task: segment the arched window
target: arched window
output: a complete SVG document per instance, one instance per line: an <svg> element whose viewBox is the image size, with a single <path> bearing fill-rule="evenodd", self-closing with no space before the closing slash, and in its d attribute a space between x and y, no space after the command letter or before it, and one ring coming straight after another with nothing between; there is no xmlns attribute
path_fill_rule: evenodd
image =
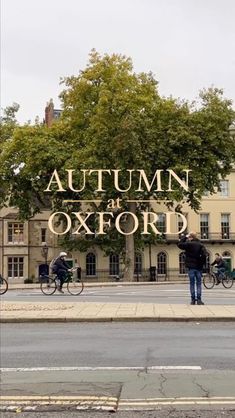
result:
<svg viewBox="0 0 235 418"><path fill-rule="evenodd" d="M109 257L109 274L112 275L119 275L119 255L117 254L111 253Z"/></svg>
<svg viewBox="0 0 235 418"><path fill-rule="evenodd" d="M134 270L134 274L141 274L142 272L142 255L140 253L136 253L135 256Z"/></svg>
<svg viewBox="0 0 235 418"><path fill-rule="evenodd" d="M185 259L185 253L183 252L182 251L179 255L179 273L182 274L186 274Z"/></svg>
<svg viewBox="0 0 235 418"><path fill-rule="evenodd" d="M166 275L167 273L167 257L165 252L159 252L157 256L157 274L162 274Z"/></svg>
<svg viewBox="0 0 235 418"><path fill-rule="evenodd" d="M96 274L96 256L95 254L90 252L86 256L86 275L89 276L95 276Z"/></svg>
<svg viewBox="0 0 235 418"><path fill-rule="evenodd" d="M222 257L231 257L231 253L229 251L225 251L222 253Z"/></svg>

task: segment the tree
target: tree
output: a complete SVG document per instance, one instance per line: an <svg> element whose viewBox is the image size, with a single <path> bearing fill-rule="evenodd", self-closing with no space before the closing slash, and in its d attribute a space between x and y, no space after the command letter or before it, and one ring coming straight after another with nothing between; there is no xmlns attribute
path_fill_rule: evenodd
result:
<svg viewBox="0 0 235 418"><path fill-rule="evenodd" d="M16 113L17 113L19 109L19 105L17 103L13 103L12 105L7 107L2 111L2 115L0 118L0 156L2 152L4 147L5 143L10 140L17 125ZM0 191L2 195L2 196L6 196L8 188L6 182L1 181ZM5 186L5 191L4 188L4 184Z"/></svg>
<svg viewBox="0 0 235 418"><path fill-rule="evenodd" d="M85 190L80 193L69 191L62 193L55 190L49 196L53 203L53 208L61 208L65 211L78 210L79 204L63 204L63 199L101 199L100 203L92 203L95 210L106 210L108 199L122 198L122 209L138 216L141 210L145 210L148 204L131 202L152 199L161 200L168 199L168 204L180 210L181 201L186 201L195 210L199 209L201 196L206 188L212 193L219 184L219 179L229 173L235 157L235 145L228 133L228 128L234 117L231 102L225 99L221 90L213 88L202 91L200 95L200 103L196 105L170 98L161 97L158 92L157 83L152 73L134 74L131 59L116 54L100 56L96 51L92 51L87 67L77 75L63 79L65 87L60 96L63 104L63 112L60 120L52 125L50 129L41 125L19 128L15 131L11 142L4 145L4 151L0 159L0 169L1 179L11 186L8 195L10 203L19 207L21 216L26 217L31 216L49 202L44 192L54 168L60 168L60 177L65 185L65 169L122 169L119 185L121 190L127 188L128 180L128 170L144 169L149 179L152 179L157 168L165 170L170 168L177 173L189 168L193 171L189 179L189 192L177 187L173 193L165 192L158 193L146 190L135 192L138 179L134 174L132 186L127 192L120 192L114 189L112 176L104 175L104 186L105 192L94 194L96 178L91 176L87 182ZM66 240L68 247L84 249L93 243L99 244L106 252L123 249L123 238L116 235L112 227L107 236L73 240L67 235ZM141 247L143 240L138 234L126 236L123 255L126 267L125 275L127 280L133 280L135 246ZM129 216L123 226L126 233L133 228L133 219ZM75 183L79 184L79 176L75 176ZM116 209L115 216L120 212Z"/></svg>
<svg viewBox="0 0 235 418"><path fill-rule="evenodd" d="M14 103L10 106L6 107L3 111L3 116L0 117L0 146L1 144L0 152L1 152L3 144L3 143L11 137L14 130L17 125L16 113L17 113L19 109L19 105L16 103Z"/></svg>

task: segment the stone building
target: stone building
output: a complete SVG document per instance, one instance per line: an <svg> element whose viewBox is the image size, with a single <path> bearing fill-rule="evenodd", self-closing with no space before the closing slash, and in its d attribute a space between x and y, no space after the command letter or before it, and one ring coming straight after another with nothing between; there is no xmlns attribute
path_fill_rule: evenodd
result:
<svg viewBox="0 0 235 418"><path fill-rule="evenodd" d="M48 228L49 211L44 211L28 221L23 223L17 220L17 210L12 208L5 208L0 210L0 273L12 282L21 281L28 278L37 279L42 267L58 254L61 249L58 247L57 238ZM221 181L221 191L213 195L204 195L200 212L197 214L184 204L183 210L188 222L188 230L196 231L208 250L208 263L213 259L216 252L221 253L226 260L231 270L235 267L235 169L226 179ZM157 267L157 279L172 280L185 276L183 255L176 245L178 238L178 231L181 226L181 220L172 219L175 235L164 235L162 242L155 246L147 247L135 256L135 280L149 280L149 269L150 265ZM75 252L68 257L72 265L80 264L84 279L88 281L95 280L109 280L120 272L122 268L118 253L106 257L99 247L92 247L85 253ZM164 233L165 219L161 214L167 210L164 206L156 205L155 210L160 215L158 226Z"/></svg>

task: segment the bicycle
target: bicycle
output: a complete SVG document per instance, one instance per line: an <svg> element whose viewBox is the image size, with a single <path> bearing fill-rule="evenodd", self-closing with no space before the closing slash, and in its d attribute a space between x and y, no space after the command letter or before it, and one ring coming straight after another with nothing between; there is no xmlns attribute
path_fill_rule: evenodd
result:
<svg viewBox="0 0 235 418"><path fill-rule="evenodd" d="M4 279L0 274L0 295L2 295L6 293L8 289L8 283L6 279Z"/></svg>
<svg viewBox="0 0 235 418"><path fill-rule="evenodd" d="M51 277L47 275L48 276L41 276L40 279L41 283L40 285L40 289L42 293L48 296L54 294L56 290L59 286L60 285L60 281L57 276L56 274L55 277ZM84 288L84 284L82 280L77 278L73 278L73 271L75 271L78 269L72 269L72 272L68 272L65 280L64 283L65 285L67 282L67 290L71 295L76 296L81 294Z"/></svg>
<svg viewBox="0 0 235 418"><path fill-rule="evenodd" d="M218 281L226 288L230 288L233 286L233 282L234 282L233 278L228 272L220 273L219 277L217 277L216 272L211 267L210 271L203 276L203 283L204 287L208 289L212 289Z"/></svg>

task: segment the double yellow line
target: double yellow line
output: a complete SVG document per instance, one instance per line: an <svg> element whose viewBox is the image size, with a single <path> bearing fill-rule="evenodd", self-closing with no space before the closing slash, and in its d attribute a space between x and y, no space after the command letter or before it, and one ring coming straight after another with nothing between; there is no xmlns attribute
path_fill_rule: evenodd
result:
<svg viewBox="0 0 235 418"><path fill-rule="evenodd" d="M135 409L137 407L144 409L148 407L169 406L186 405L227 405L235 404L235 397L172 397L166 398L161 398L126 399L122 399L119 401L119 405L120 409L131 408Z"/></svg>
<svg viewBox="0 0 235 418"><path fill-rule="evenodd" d="M32 410L36 410L39 406L69 406L76 407L76 409L98 409L110 411L116 411L118 402L118 397L96 396L80 396L0 396L0 410Z"/></svg>
<svg viewBox="0 0 235 418"><path fill-rule="evenodd" d="M88 409L115 411L118 409L125 410L134 409L141 409L146 410L161 406L181 406L185 405L202 406L235 405L235 397L170 397L126 399L118 399L118 397L100 396L86 396L80 395L82 396L0 396L0 410L4 411L11 410L20 411L35 410L39 407L51 407L55 406L68 407L68 406L76 408L77 410Z"/></svg>

